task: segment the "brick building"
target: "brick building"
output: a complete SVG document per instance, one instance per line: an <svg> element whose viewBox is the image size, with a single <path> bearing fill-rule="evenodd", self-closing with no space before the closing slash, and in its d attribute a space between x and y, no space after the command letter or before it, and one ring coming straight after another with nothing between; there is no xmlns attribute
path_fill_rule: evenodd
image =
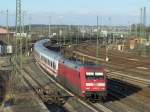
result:
<svg viewBox="0 0 150 112"><path fill-rule="evenodd" d="M6 42L8 40L7 35L8 31L4 28L0 28L0 39L1 41L5 41ZM14 36L14 32L9 32L9 38L10 36L9 40L11 41L13 36Z"/></svg>

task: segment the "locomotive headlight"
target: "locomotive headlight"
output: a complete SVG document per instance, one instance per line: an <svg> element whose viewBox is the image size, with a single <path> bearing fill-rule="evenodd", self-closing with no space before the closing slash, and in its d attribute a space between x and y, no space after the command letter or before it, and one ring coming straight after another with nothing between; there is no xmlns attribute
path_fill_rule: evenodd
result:
<svg viewBox="0 0 150 112"><path fill-rule="evenodd" d="M82 93L85 93L85 91L82 91Z"/></svg>
<svg viewBox="0 0 150 112"><path fill-rule="evenodd" d="M104 86L103 88L102 86L101 90L105 90Z"/></svg>
<svg viewBox="0 0 150 112"><path fill-rule="evenodd" d="M97 86L105 86L107 84L103 83L97 83Z"/></svg>
<svg viewBox="0 0 150 112"><path fill-rule="evenodd" d="M86 86L101 86L102 87L107 85L104 83L86 83Z"/></svg>
<svg viewBox="0 0 150 112"><path fill-rule="evenodd" d="M88 90L91 88L87 87L85 88Z"/></svg>
<svg viewBox="0 0 150 112"><path fill-rule="evenodd" d="M86 83L86 86L93 86L93 83Z"/></svg>

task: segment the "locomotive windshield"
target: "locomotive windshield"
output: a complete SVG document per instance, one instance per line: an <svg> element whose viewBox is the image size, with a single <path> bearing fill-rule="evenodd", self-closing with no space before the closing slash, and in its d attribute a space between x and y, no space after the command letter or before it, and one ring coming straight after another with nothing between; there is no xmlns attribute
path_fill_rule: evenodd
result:
<svg viewBox="0 0 150 112"><path fill-rule="evenodd" d="M97 79L104 78L104 76L103 72L86 72L86 79Z"/></svg>

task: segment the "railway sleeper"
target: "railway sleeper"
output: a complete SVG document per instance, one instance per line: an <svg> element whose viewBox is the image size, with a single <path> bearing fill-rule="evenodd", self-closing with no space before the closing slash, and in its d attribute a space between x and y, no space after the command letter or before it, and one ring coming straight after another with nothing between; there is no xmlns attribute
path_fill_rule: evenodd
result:
<svg viewBox="0 0 150 112"><path fill-rule="evenodd" d="M60 98L55 96L56 97L50 97L52 96L48 97L50 96L42 98L43 101L48 104L56 104L61 106L62 105L65 103L64 99Z"/></svg>
<svg viewBox="0 0 150 112"><path fill-rule="evenodd" d="M92 102L94 103L99 102L105 102L106 101L106 97L104 96L100 96L96 94L92 94L88 96L87 95L87 99Z"/></svg>
<svg viewBox="0 0 150 112"><path fill-rule="evenodd" d="M60 92L55 90L54 92L54 90L46 89L37 89L37 92L43 101L44 102L50 104L54 103L59 105L63 105L65 102L65 101L60 93Z"/></svg>

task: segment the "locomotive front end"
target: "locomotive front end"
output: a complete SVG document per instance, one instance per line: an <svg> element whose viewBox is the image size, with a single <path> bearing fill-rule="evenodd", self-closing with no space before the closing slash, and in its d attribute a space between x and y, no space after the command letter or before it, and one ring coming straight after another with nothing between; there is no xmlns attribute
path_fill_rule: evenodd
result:
<svg viewBox="0 0 150 112"><path fill-rule="evenodd" d="M106 73L103 68L99 67L90 67L86 68L83 68L81 71L82 76L81 74L82 77L83 75L81 83L82 87L82 95L87 98L93 99L94 100L105 99L105 98L107 94L107 82Z"/></svg>

